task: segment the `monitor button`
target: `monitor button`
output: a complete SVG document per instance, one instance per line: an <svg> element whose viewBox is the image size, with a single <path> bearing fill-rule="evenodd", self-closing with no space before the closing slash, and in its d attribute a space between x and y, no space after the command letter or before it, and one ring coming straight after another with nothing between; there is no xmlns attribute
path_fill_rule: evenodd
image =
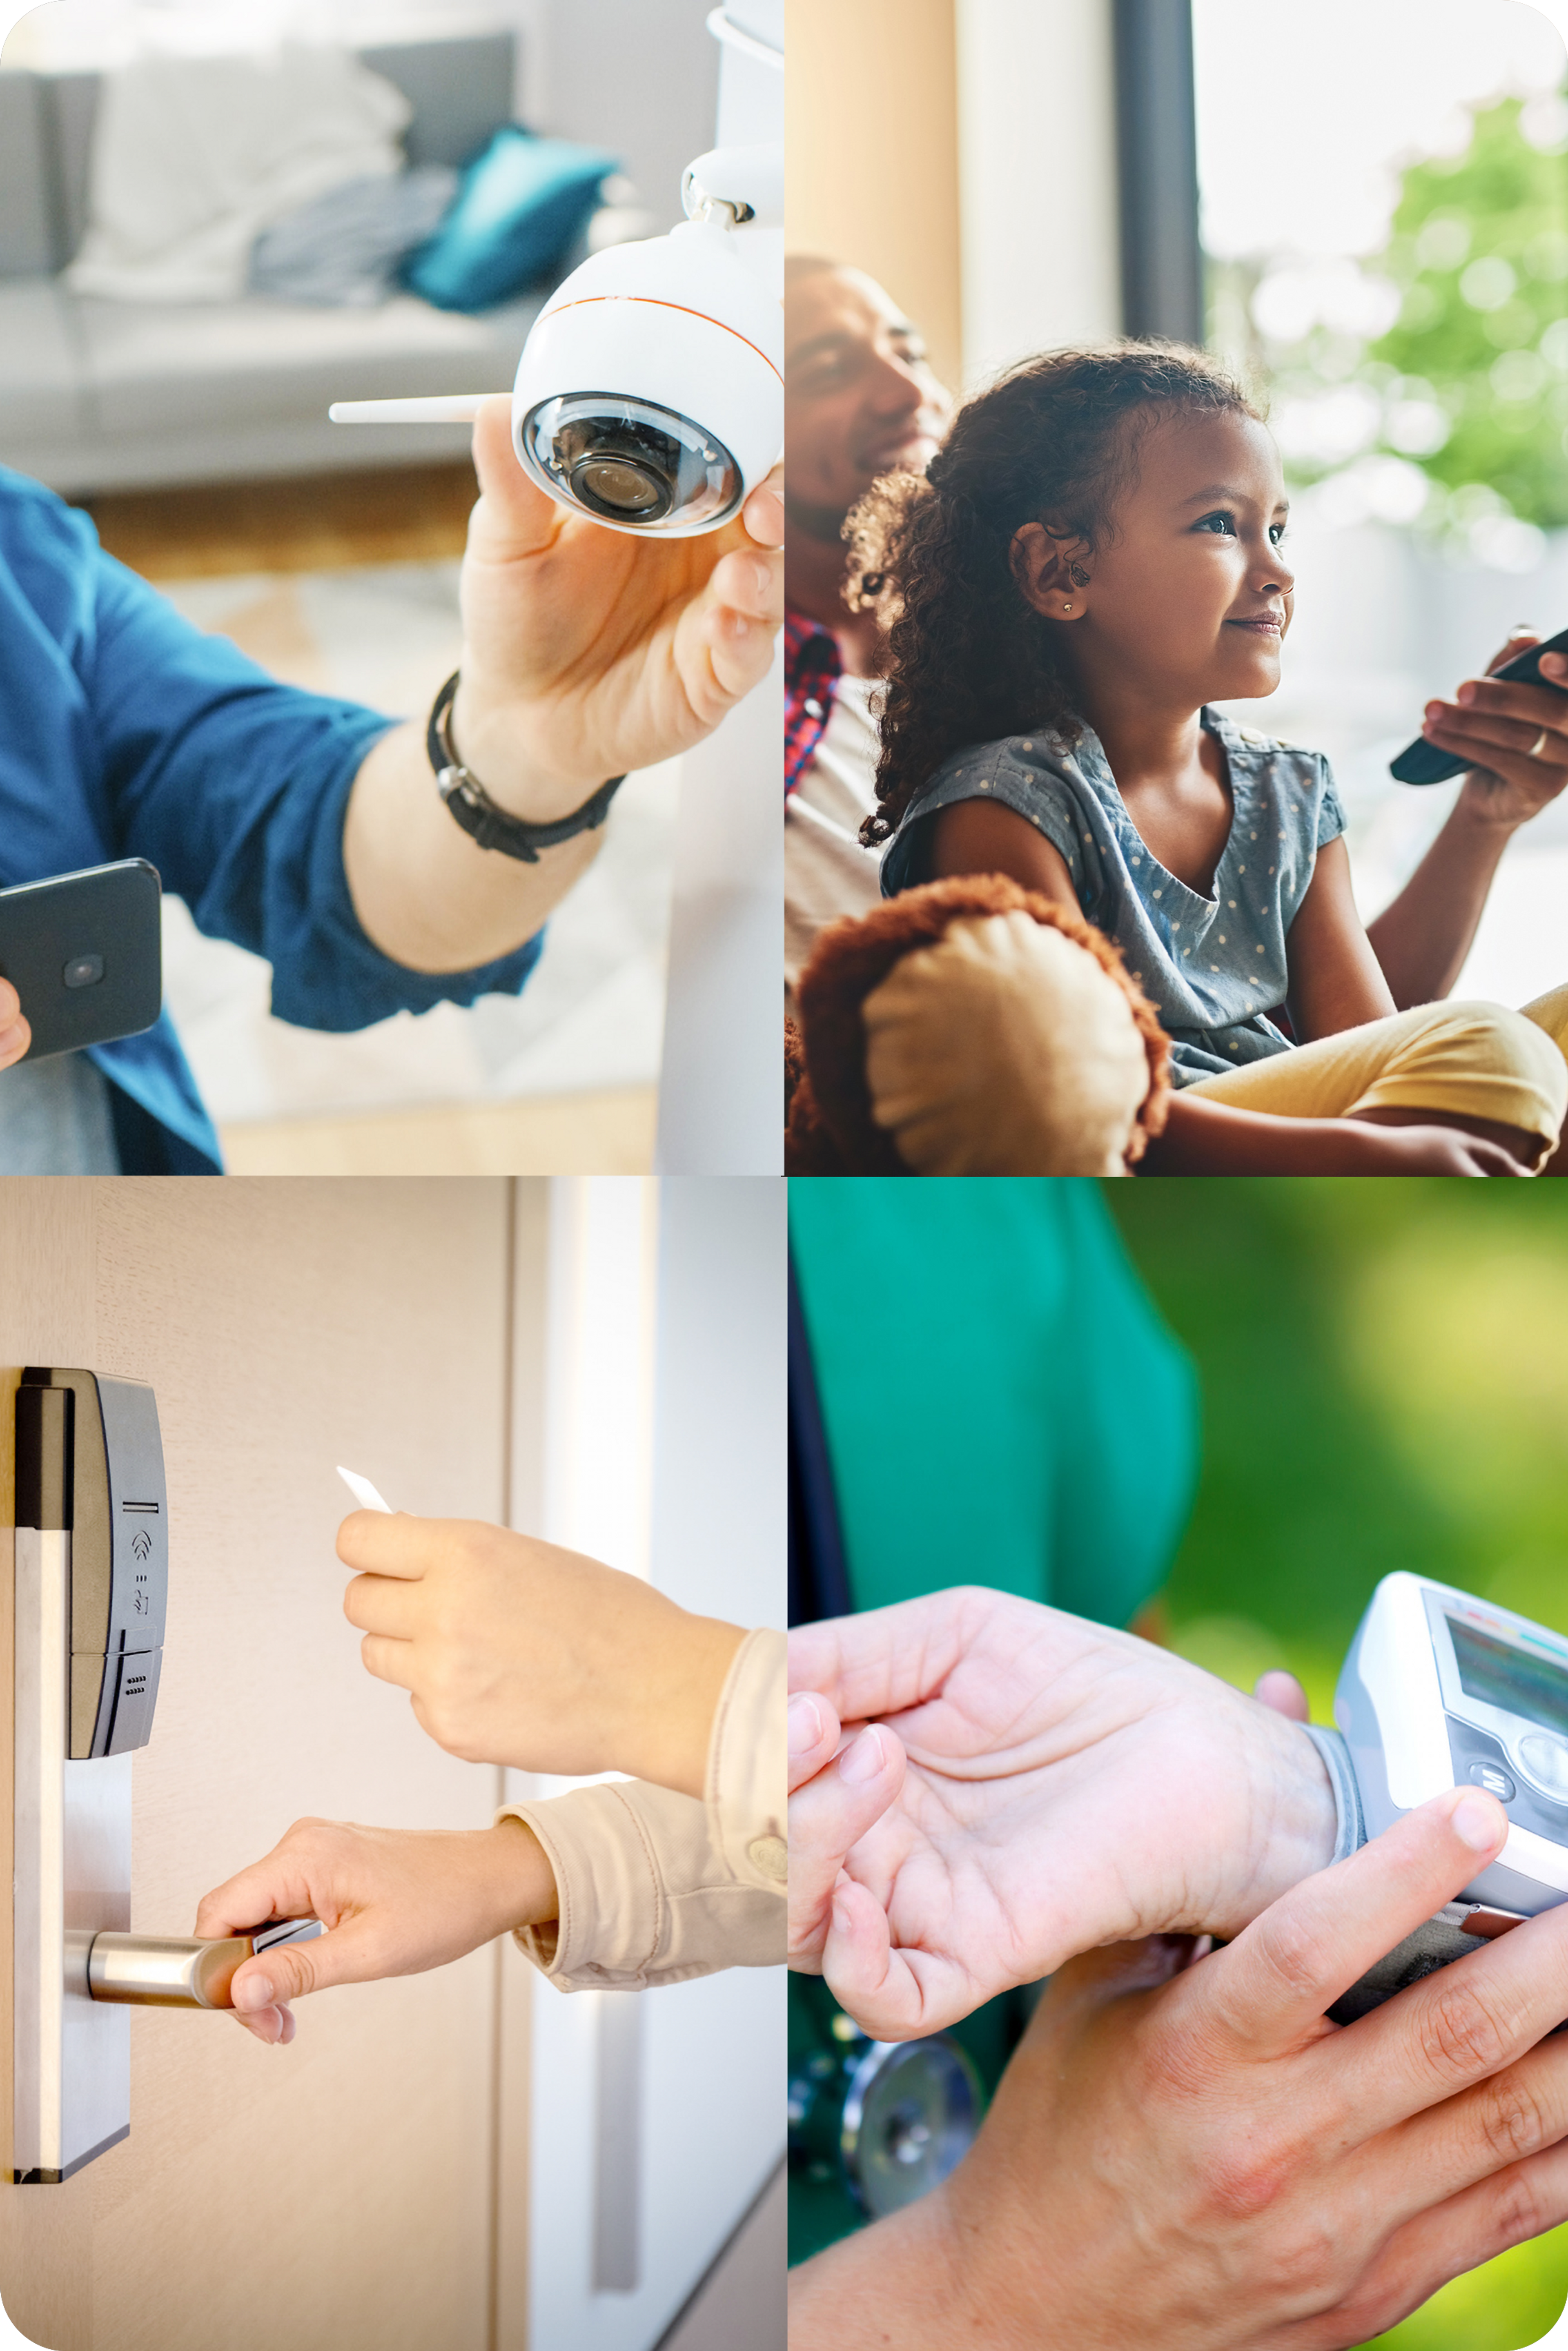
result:
<svg viewBox="0 0 1568 2351"><path fill-rule="evenodd" d="M1568 1801L1568 1743L1545 1732L1534 1729L1519 1739L1514 1752L1521 1770L1543 1792L1559 1802Z"/></svg>
<svg viewBox="0 0 1568 2351"><path fill-rule="evenodd" d="M1470 1782L1490 1792L1505 1803L1511 1802L1517 1792L1514 1782L1501 1767L1486 1760L1481 1760L1469 1764L1468 1775Z"/></svg>

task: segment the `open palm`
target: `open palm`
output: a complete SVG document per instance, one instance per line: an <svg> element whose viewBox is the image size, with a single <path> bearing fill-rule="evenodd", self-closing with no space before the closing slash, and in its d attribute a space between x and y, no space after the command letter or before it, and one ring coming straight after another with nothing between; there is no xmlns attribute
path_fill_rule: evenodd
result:
<svg viewBox="0 0 1568 2351"><path fill-rule="evenodd" d="M1325 1768L1298 1725L1176 1656L1134 1637L996 1591L965 1588L791 1634L790 1687L815 1693L845 1726L874 1719L895 1736L907 1760L875 1815L831 1763L797 1788L790 1803L790 1963L823 1973L840 2003L878 2039L901 2039L941 2029L1009 1986L1040 1979L1076 1952L1161 1931L1234 1933L1333 1853L1335 1816Z"/></svg>

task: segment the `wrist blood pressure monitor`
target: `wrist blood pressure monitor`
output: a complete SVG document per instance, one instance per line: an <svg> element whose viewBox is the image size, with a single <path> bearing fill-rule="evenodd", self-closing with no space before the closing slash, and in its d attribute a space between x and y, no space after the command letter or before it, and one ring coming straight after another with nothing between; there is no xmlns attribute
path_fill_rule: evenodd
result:
<svg viewBox="0 0 1568 2351"><path fill-rule="evenodd" d="M1504 1849L1445 1909L1392 1952L1330 2012L1341 2021L1363 2012L1412 1980L1540 1911L1568 1899L1568 1639L1516 1614L1403 1571L1378 1583L1338 1680L1334 1713L1351 1771L1337 1770L1321 1732L1341 1814L1340 1854L1381 1833L1406 1813L1452 1787L1472 1782L1502 1802L1511 1823ZM1358 1800L1362 1818L1347 1834L1346 1807Z"/></svg>

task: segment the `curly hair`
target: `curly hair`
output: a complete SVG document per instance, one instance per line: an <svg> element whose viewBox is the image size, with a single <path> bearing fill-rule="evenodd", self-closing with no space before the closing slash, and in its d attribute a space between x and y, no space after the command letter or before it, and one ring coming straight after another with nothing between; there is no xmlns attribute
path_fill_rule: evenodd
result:
<svg viewBox="0 0 1568 2351"><path fill-rule="evenodd" d="M851 551L845 600L853 609L877 611L891 658L882 705L876 810L860 835L868 848L890 839L915 794L949 755L961 747L1040 728L1076 740L1070 674L1061 658L1059 632L1027 602L1015 581L1011 542L1021 525L1037 519L1055 537L1101 546L1113 534L1113 507L1136 479L1139 441L1163 413L1239 413L1261 420L1262 411L1239 382L1208 354L1191 347L1151 340L1050 352L1019 364L960 408L945 444L924 476L898 472L881 477L845 521Z"/></svg>

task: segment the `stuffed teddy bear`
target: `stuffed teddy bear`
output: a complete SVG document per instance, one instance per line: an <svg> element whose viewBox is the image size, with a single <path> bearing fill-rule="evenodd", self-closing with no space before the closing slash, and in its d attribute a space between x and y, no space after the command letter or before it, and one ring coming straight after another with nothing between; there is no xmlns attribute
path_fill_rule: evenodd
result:
<svg viewBox="0 0 1568 2351"><path fill-rule="evenodd" d="M1166 1123L1170 1045L1153 1008L1132 981L1114 946L1077 914L1001 876L963 876L925 884L823 930L799 980L799 1024L787 1024L788 1175L1124 1175Z"/></svg>

